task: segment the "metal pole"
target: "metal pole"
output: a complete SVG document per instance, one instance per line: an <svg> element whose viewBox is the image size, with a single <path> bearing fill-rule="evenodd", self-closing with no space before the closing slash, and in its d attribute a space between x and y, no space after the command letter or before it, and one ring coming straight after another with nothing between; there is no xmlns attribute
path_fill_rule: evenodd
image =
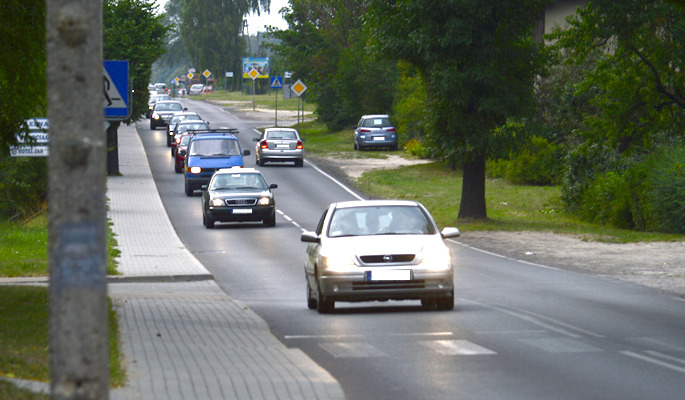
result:
<svg viewBox="0 0 685 400"><path fill-rule="evenodd" d="M48 103L48 116L50 123L50 154L48 160L48 235L50 284L49 289L49 343L51 390L51 399L109 399L109 383L108 306L106 288L106 213L105 202L106 180L106 136L104 132L102 34L102 2L86 0L46 0L46 19Z"/></svg>

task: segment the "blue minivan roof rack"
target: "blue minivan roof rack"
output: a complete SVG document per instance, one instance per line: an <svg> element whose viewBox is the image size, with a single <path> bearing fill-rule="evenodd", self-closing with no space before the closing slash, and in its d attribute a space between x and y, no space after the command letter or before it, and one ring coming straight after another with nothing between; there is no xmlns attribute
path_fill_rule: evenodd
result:
<svg viewBox="0 0 685 400"><path fill-rule="evenodd" d="M225 135L223 136L230 135L237 135L240 131L236 128L211 128L213 129L205 130L197 130L193 131L194 136L195 135Z"/></svg>

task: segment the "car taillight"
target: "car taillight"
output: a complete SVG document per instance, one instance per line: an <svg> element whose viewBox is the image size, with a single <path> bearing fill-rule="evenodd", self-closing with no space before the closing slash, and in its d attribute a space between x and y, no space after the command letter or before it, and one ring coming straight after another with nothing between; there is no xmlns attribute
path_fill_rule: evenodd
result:
<svg viewBox="0 0 685 400"><path fill-rule="evenodd" d="M393 127L391 128L386 128L386 131L389 132L394 132L397 130Z"/></svg>
<svg viewBox="0 0 685 400"><path fill-rule="evenodd" d="M296 149L303 149L303 145L301 141L298 141L296 147Z"/></svg>
<svg viewBox="0 0 685 400"><path fill-rule="evenodd" d="M371 130L369 129L362 128L361 127L360 132L365 133L371 132Z"/></svg>
<svg viewBox="0 0 685 400"><path fill-rule="evenodd" d="M268 145L267 141L262 141L260 144L260 148L263 149L268 149Z"/></svg>

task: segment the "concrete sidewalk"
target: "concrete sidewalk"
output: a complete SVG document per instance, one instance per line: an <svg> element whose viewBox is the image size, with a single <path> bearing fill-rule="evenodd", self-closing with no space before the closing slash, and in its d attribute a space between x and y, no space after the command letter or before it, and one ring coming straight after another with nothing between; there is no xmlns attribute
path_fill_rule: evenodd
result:
<svg viewBox="0 0 685 400"><path fill-rule="evenodd" d="M272 335L265 321L244 305L224 293L214 281L212 276L185 248L172 227L157 191L142 144L134 125L128 126L122 124L118 132L120 169L122 176L108 178L109 214L121 254L119 265L123 276L109 279L108 291L115 304L120 320L122 348L127 376L127 387L112 390L111 399L344 399L343 391L335 379L300 350L288 348Z"/></svg>

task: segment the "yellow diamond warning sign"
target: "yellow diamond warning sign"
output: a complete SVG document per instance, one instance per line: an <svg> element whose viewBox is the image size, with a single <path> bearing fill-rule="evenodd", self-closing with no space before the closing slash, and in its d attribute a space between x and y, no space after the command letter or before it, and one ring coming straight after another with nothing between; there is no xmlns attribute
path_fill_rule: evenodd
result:
<svg viewBox="0 0 685 400"><path fill-rule="evenodd" d="M300 79L296 83L291 86L291 90L299 97L300 96L306 91L307 87Z"/></svg>
<svg viewBox="0 0 685 400"><path fill-rule="evenodd" d="M254 68L252 68L248 73L249 76L254 80L261 74Z"/></svg>

